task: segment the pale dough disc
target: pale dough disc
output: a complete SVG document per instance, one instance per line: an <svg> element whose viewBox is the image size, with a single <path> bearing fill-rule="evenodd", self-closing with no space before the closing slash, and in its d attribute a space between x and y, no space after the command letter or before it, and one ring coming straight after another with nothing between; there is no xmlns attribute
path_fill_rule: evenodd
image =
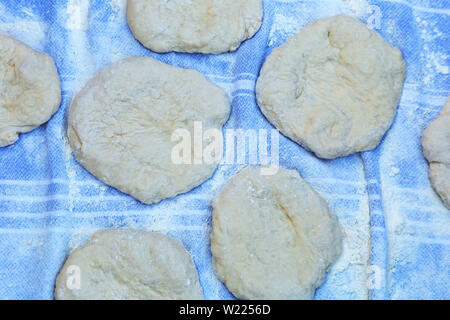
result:
<svg viewBox="0 0 450 320"><path fill-rule="evenodd" d="M375 148L391 125L394 118L404 82L406 68L400 51L389 44L378 34L356 19L344 16L336 16L315 21L305 27L280 47L274 50L265 62L257 82L257 101L264 115L285 135L322 158L331 159Z"/></svg>
<svg viewBox="0 0 450 320"><path fill-rule="evenodd" d="M35 51L25 44L5 34L0 34L0 147L4 147L12 144L17 141L19 133L28 132L48 121L58 109L61 101L61 90L59 77L53 59L45 53Z"/></svg>
<svg viewBox="0 0 450 320"><path fill-rule="evenodd" d="M137 39L146 47L156 52L168 52L173 51L194 53L222 53L236 50L243 41L252 37L260 29L263 13L262 0L131 0L127 1L127 17L129 26Z"/></svg>
<svg viewBox="0 0 450 320"><path fill-rule="evenodd" d="M431 123L424 133L423 136L422 142L424 154L430 165L429 174L432 185L443 201L446 206L450 209L450 98L449 98L440 115L436 120Z"/></svg>
<svg viewBox="0 0 450 320"><path fill-rule="evenodd" d="M213 203L213 225L211 237L211 246L215 272L219 278L235 296L245 299L313 299L315 290L323 281L327 270L341 254L342 238L339 224L335 216L329 209L325 201L301 178L297 171L282 169L274 176L262 176L259 168L251 167L243 170L233 177Z"/></svg>
<svg viewBox="0 0 450 320"><path fill-rule="evenodd" d="M119 229L96 232L85 245L74 250L65 263L56 280L55 298L59 300L160 300L203 299L202 290L199 283L197 271L190 255L179 241L162 234Z"/></svg>
<svg viewBox="0 0 450 320"><path fill-rule="evenodd" d="M211 177L218 163L188 164L176 164L172 158L172 150L177 144L171 139L175 129L185 129L191 132L192 151L194 149L193 132L194 122L201 122L204 132L211 128L220 130L229 117L230 105L225 91L209 81L197 71L173 67L150 58L141 57L125 59L102 70L93 78L75 98L70 110L68 133L70 144L79 163L103 182L131 195L144 203L149 204L189 191Z"/></svg>

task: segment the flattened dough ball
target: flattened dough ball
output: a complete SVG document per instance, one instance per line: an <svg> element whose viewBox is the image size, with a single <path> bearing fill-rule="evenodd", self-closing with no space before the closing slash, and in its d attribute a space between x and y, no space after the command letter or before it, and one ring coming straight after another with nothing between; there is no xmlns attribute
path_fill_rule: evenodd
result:
<svg viewBox="0 0 450 320"><path fill-rule="evenodd" d="M197 271L190 255L179 241L162 234L150 232L142 232L131 230L116 229L96 232L85 245L74 250L65 263L56 280L55 298L59 300L162 300L203 299L202 291L199 283Z"/></svg>
<svg viewBox="0 0 450 320"><path fill-rule="evenodd" d="M432 185L448 209L450 209L450 97L446 103L439 117L431 123L424 133L422 141L424 155L430 164L429 169L429 174Z"/></svg>
<svg viewBox="0 0 450 320"><path fill-rule="evenodd" d="M149 204L189 191L211 177L218 163L188 164L177 164L172 157L172 149L178 144L171 140L175 130L185 129L190 132L192 141L194 122L201 122L204 131L214 128L220 130L229 117L230 105L225 91L209 81L197 71L173 67L150 58L142 57L125 59L104 69L91 79L74 100L69 115L68 137L73 151L80 164L102 181L136 198L144 203ZM194 142L191 146L193 154Z"/></svg>
<svg viewBox="0 0 450 320"><path fill-rule="evenodd" d="M271 54L267 59L261 71L257 84L257 101L263 113L283 134L323 159L332 159L375 148L391 125L395 115L405 76L405 65L400 51L389 44L378 34L356 19L344 16L336 16L315 21L304 28Z"/></svg>
<svg viewBox="0 0 450 320"><path fill-rule="evenodd" d="M243 170L233 177L213 203L213 227L211 237L211 244L215 273L235 296L245 299L312 299L316 288L320 286L324 279L327 270L340 255L342 244L341 230L335 215L331 213L326 203L300 176L297 171L282 169L274 176L260 176L260 168L251 167Z"/></svg>
<svg viewBox="0 0 450 320"><path fill-rule="evenodd" d="M195 53L210 53L217 54L236 50L243 41L252 37L260 29L263 13L262 0L131 0L127 1L127 17L129 26L137 39L146 47L156 52L168 52L173 51Z"/></svg>
<svg viewBox="0 0 450 320"><path fill-rule="evenodd" d="M45 53L37 52L25 44L5 34L0 34L0 147L4 147L12 144L17 141L19 133L28 132L48 121L54 113L58 110L61 100L60 80L53 59Z"/></svg>

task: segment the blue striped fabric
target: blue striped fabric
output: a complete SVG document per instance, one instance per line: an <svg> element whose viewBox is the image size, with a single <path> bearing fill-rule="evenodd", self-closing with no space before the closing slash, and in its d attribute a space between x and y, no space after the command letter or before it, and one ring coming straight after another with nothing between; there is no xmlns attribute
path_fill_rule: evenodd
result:
<svg viewBox="0 0 450 320"><path fill-rule="evenodd" d="M3 0L0 4L0 29L25 42L37 50L45 51L54 58L62 80L63 100L61 108L48 123L30 133L23 134L14 146L0 149L0 299L52 299L55 278L70 250L81 244L96 230L122 227L161 231L181 240L194 257L206 299L230 299L234 298L217 279L212 271L209 241L212 198L241 165L221 165L212 179L187 194L148 207L100 182L78 165L71 154L65 135L66 113L74 95L97 70L119 59L132 56L150 56L175 66L196 69L227 91L232 102L232 115L225 128L272 129L255 104L254 87L261 65L268 54L304 25L316 19L341 13L355 15L365 22L369 23L389 41L403 52L408 68L406 83L395 123L377 150L330 161L320 160L290 140L280 135L280 166L296 169L328 202L339 218L345 232L344 251L317 292L316 299L450 299L450 215L432 190L427 175L427 165L421 151L420 140L423 130L439 113L449 94L450 3L446 0L368 0L336 0L320 1L264 0L264 20L261 30L235 52L220 55L180 54L155 54L141 46L134 38L126 24L124 0L73 0L53 1Z"/></svg>

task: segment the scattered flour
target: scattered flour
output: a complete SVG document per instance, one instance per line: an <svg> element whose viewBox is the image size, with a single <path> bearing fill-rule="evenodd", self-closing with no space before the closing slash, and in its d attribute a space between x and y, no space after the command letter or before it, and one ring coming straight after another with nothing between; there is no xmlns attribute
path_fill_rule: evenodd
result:
<svg viewBox="0 0 450 320"><path fill-rule="evenodd" d="M300 20L294 17L287 17L281 14L275 14L274 19L273 26L270 32L269 37L269 41L268 45L271 46L275 44L281 44L280 41L288 39L286 37L293 34L299 30L302 24Z"/></svg>
<svg viewBox="0 0 450 320"><path fill-rule="evenodd" d="M67 29L72 30L87 30L89 26L88 16L90 3L89 0L68 0L67 7L67 12L66 12L68 16L66 24Z"/></svg>
<svg viewBox="0 0 450 320"><path fill-rule="evenodd" d="M400 172L399 168L398 168L394 166L392 166L389 172L389 176L392 177L393 177L400 173Z"/></svg>
<svg viewBox="0 0 450 320"><path fill-rule="evenodd" d="M415 21L419 29L419 33L422 40L426 42L430 42L438 38L444 37L444 33L439 30L437 21L430 20L426 20L419 17L416 17Z"/></svg>
<svg viewBox="0 0 450 320"><path fill-rule="evenodd" d="M370 5L368 4L366 0L342 0L345 6L355 15L359 17L369 13L370 9Z"/></svg>
<svg viewBox="0 0 450 320"><path fill-rule="evenodd" d="M0 32L6 33L22 41L36 50L42 51L47 43L47 39L46 34L48 29L47 24L39 20L33 13L31 9L26 10L28 18L24 18L18 17L0 2Z"/></svg>
<svg viewBox="0 0 450 320"><path fill-rule="evenodd" d="M448 75L450 72L449 66L445 63L449 59L449 55L435 50L429 47L429 45L424 45L422 52L420 54L420 58L425 66L422 81L423 85L433 85L435 78L439 75Z"/></svg>
<svg viewBox="0 0 450 320"><path fill-rule="evenodd" d="M64 154L65 166L66 171L68 180L68 188L69 192L67 200L68 202L68 206L67 208L69 212L73 212L74 208L74 198L80 194L80 190L79 186L75 183L76 179L76 172L73 166L72 160L73 158L72 151L67 138L64 134L63 139L63 150Z"/></svg>
<svg viewBox="0 0 450 320"><path fill-rule="evenodd" d="M117 22L118 20L122 20L122 22L126 22L126 1L128 0L110 0L110 5L112 9L113 12L109 18L109 21Z"/></svg>
<svg viewBox="0 0 450 320"><path fill-rule="evenodd" d="M358 203L358 209L354 210L334 205L339 201L339 195L336 199L333 195L321 193L321 187L311 184L327 202L338 217L343 233L343 250L340 257L333 266L327 277L327 281L330 287L333 288L336 300L343 297L353 297L353 299L368 299L369 295L369 291L366 285L367 277L367 273L370 263L370 244L371 240L370 229L370 221L369 198L367 192L357 195ZM361 177L364 177L362 162L359 169Z"/></svg>
<svg viewBox="0 0 450 320"><path fill-rule="evenodd" d="M317 18L319 18L337 14L348 14L356 16L362 19L371 13L372 7L368 4L366 0L338 0L326 1L322 0L317 2L321 9L317 14ZM298 18L298 13L290 13L290 16L276 13L274 15L272 27L269 34L269 46L280 45L282 41L286 41L288 37L296 33L304 25L304 21ZM281 2L295 2L299 0L285 0Z"/></svg>
<svg viewBox="0 0 450 320"><path fill-rule="evenodd" d="M113 10L113 11L118 12L124 12L126 8L126 4L127 0L110 0L110 4Z"/></svg>
<svg viewBox="0 0 450 320"><path fill-rule="evenodd" d="M70 240L67 248L66 253L69 254L75 249L83 245L92 235L96 230L89 228L83 228L72 232Z"/></svg>
<svg viewBox="0 0 450 320"><path fill-rule="evenodd" d="M442 75L448 75L450 72L450 68L448 64L449 56L447 51L443 52L438 48L434 46L436 40L446 37L446 34L439 29L439 24L437 20L430 19L426 19L416 15L415 20L417 31L420 38L424 43L422 50L420 52L420 58L422 61L421 65L424 66L422 81L422 85L429 86L433 85L437 76Z"/></svg>

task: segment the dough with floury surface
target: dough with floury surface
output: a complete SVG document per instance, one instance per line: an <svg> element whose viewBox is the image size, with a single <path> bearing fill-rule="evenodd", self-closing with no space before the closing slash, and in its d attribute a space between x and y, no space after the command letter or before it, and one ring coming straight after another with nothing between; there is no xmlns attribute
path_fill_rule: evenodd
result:
<svg viewBox="0 0 450 320"><path fill-rule="evenodd" d="M178 52L218 54L236 50L243 41L252 37L260 28L263 15L262 0L131 0L127 0L127 18L130 28L138 41L151 50L157 52L167 52L174 51Z"/></svg>
<svg viewBox="0 0 450 320"><path fill-rule="evenodd" d="M230 115L230 104L225 91L208 80L198 71L173 67L153 59L145 57L124 59L102 70L76 95L69 112L68 131L69 142L78 162L101 181L134 197L145 204L151 204L187 192L196 187L212 176L219 162L195 164L194 162L179 164L172 159L172 151L176 144L171 137L177 129L185 129L193 138L195 122L201 122L204 131L211 129L221 130ZM195 144L191 143L191 152L194 153Z"/></svg>
<svg viewBox="0 0 450 320"><path fill-rule="evenodd" d="M229 181L213 203L213 222L211 238L211 245L215 273L219 278L236 297L244 299L312 299L316 289L323 281L327 271L340 255L342 248L342 233L336 216L330 211L326 202L302 179L297 171L293 170L280 169L277 174L270 176L260 174L260 168L248 167L241 171Z"/></svg>
<svg viewBox="0 0 450 320"><path fill-rule="evenodd" d="M378 34L356 19L345 16L336 16L315 21L306 26L293 36L282 46L273 50L264 64L257 82L256 93L259 106L266 118L285 135L319 157L325 159L332 159L375 148L391 125L395 116L405 77L406 68L400 51L389 44Z"/></svg>
<svg viewBox="0 0 450 320"><path fill-rule="evenodd" d="M423 151L425 156L429 163L429 176L433 187L448 209L450 209L450 97L446 103L439 117L431 123L424 133L422 139Z"/></svg>
<svg viewBox="0 0 450 320"><path fill-rule="evenodd" d="M203 294L199 283L197 271L190 255L180 241L159 233L120 229L112 230L97 231L88 242L83 246L74 250L65 263L56 280L55 299L60 300L197 300L203 299Z"/></svg>
<svg viewBox="0 0 450 320"><path fill-rule="evenodd" d="M44 53L36 51L22 42L8 35L0 33L0 147L6 147L17 141L20 133L26 133L47 122L58 109L61 102L61 92L59 76L56 67L52 58Z"/></svg>

